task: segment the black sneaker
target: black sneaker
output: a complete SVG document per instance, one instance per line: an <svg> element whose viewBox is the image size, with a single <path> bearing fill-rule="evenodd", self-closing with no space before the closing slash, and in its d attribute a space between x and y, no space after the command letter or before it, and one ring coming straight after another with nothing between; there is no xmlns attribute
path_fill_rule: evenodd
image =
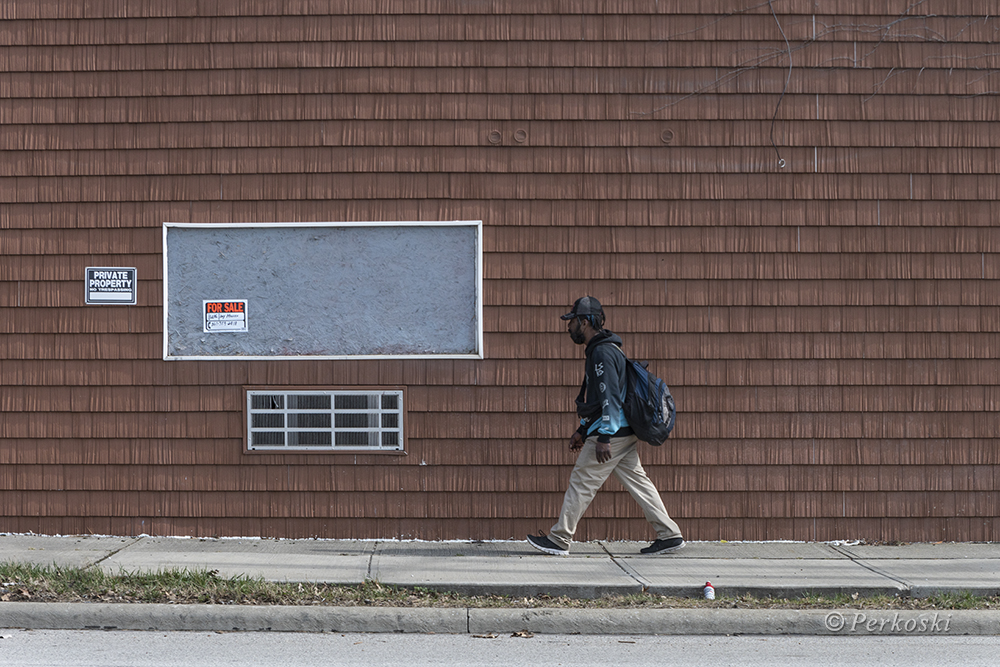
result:
<svg viewBox="0 0 1000 667"><path fill-rule="evenodd" d="M657 539L647 547L640 549L641 554L661 554L674 552L686 546L683 538L678 537L665 540Z"/></svg>
<svg viewBox="0 0 1000 667"><path fill-rule="evenodd" d="M528 535L527 540L530 545L539 550L550 555L565 556L569 555L568 549L564 549L555 544L545 535L533 536L535 535Z"/></svg>

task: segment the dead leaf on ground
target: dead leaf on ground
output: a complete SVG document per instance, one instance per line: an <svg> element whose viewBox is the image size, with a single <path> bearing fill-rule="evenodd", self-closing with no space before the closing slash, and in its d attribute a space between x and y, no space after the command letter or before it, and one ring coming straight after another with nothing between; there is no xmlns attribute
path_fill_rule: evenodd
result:
<svg viewBox="0 0 1000 667"><path fill-rule="evenodd" d="M533 638L534 634L528 631L524 630L525 631L518 631L513 633L510 637L527 638Z"/></svg>

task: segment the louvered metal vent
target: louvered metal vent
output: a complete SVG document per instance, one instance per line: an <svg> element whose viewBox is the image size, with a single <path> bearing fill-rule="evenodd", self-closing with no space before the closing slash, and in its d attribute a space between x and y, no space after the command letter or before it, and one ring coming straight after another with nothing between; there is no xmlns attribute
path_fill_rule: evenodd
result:
<svg viewBox="0 0 1000 667"><path fill-rule="evenodd" d="M367 391L332 390L328 391L281 391L253 390L247 392L248 450L334 450L338 449L396 451L403 449L403 392L399 390Z"/></svg>

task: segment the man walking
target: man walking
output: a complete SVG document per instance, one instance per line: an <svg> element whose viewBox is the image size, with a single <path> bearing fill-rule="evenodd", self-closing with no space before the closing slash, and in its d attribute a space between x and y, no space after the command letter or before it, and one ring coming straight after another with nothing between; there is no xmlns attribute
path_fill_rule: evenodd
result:
<svg viewBox="0 0 1000 667"><path fill-rule="evenodd" d="M568 332L574 343L586 346L585 375L583 386L577 400L577 412L581 419L580 426L570 439L569 449L579 452L564 499L559 519L547 535L528 535L527 540L532 546L548 554L567 556L580 519L609 475L613 473L642 509L646 519L654 528L657 536L654 542L640 551L644 554L661 554L676 551L685 545L678 525L669 517L658 492L642 468L636 448L637 440L623 414L626 385L626 360L621 348L622 341L617 335L603 328L605 319L602 307L595 297L585 296L576 301L571 311L560 318L568 321Z"/></svg>

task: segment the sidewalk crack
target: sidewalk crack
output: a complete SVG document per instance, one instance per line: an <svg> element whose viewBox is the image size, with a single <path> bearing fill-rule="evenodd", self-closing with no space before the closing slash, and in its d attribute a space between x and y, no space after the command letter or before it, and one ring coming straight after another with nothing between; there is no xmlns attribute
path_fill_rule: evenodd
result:
<svg viewBox="0 0 1000 667"><path fill-rule="evenodd" d="M647 591L649 587L649 582L642 580L637 574L630 570L609 551L603 542L598 542L598 544L616 566L631 579L641 586L643 592Z"/></svg>
<svg viewBox="0 0 1000 667"><path fill-rule="evenodd" d="M863 562L847 551L841 548L837 545L828 545L832 549L843 555L853 563L873 573L898 583L904 587L906 595L911 595L913 585L909 582L882 571L876 567Z"/></svg>
<svg viewBox="0 0 1000 667"><path fill-rule="evenodd" d="M82 569L89 569L94 567L107 560L144 539L143 537L132 538L131 541L99 558L86 566Z"/></svg>
<svg viewBox="0 0 1000 667"><path fill-rule="evenodd" d="M369 557L365 579L370 581L372 578L372 566L375 554L377 550L380 543L377 541L373 543L372 550Z"/></svg>

